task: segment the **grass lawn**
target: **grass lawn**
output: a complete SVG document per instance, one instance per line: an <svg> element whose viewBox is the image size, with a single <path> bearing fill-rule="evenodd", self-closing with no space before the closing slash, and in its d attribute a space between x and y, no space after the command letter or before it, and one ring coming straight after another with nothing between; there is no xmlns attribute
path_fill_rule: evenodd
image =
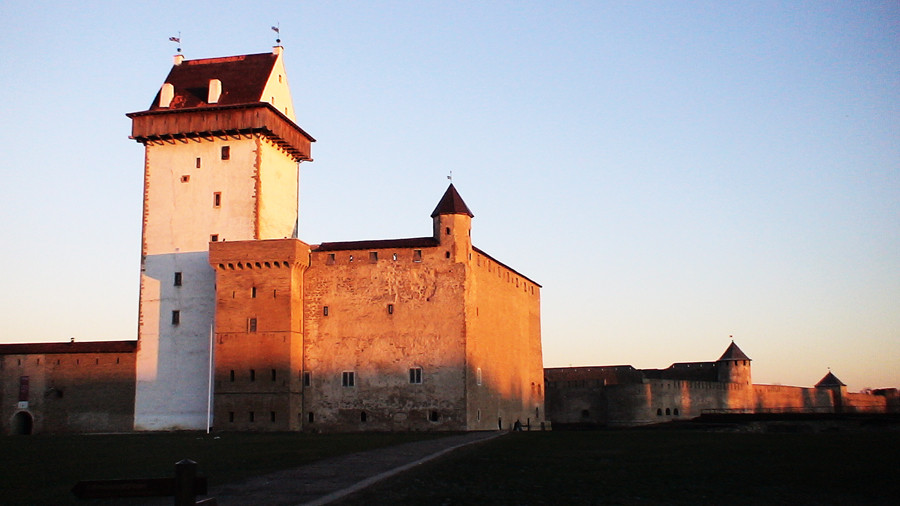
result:
<svg viewBox="0 0 900 506"><path fill-rule="evenodd" d="M813 433L723 433L694 430L623 430L609 431L514 433L460 450L381 483L343 501L342 505L369 504L878 504L896 504L900 493L900 431ZM212 436L195 433L154 434L6 437L0 439L0 504L79 504L68 491L78 480L170 476L175 462L186 457L197 461L212 485L303 464L325 457L443 435L430 433L317 435L288 433L266 434L235 433ZM114 500L80 504L121 504Z"/></svg>
<svg viewBox="0 0 900 506"><path fill-rule="evenodd" d="M780 433L724 433L682 430L630 430L622 431L515 433L461 450L386 481L342 501L341 505L374 504L787 504L900 504L900 432Z"/></svg>
<svg viewBox="0 0 900 506"><path fill-rule="evenodd" d="M208 477L210 486L268 472L297 466L331 456L444 435L431 433L410 433L319 435L290 433L226 433L210 435L186 432L109 435L20 436L0 437L0 505L116 504L121 501L78 501L69 493L73 485L82 480L132 478L173 477L175 462L187 457L199 463L199 473Z"/></svg>

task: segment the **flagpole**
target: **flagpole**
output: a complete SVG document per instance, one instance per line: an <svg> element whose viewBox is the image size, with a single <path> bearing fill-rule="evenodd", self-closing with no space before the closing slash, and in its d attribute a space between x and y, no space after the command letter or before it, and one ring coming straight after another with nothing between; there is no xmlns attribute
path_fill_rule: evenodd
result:
<svg viewBox="0 0 900 506"><path fill-rule="evenodd" d="M212 390L213 374L213 350L214 328L212 323L210 326L209 351L208 382L207 418L206 429L206 433L210 434L211 420Z"/></svg>

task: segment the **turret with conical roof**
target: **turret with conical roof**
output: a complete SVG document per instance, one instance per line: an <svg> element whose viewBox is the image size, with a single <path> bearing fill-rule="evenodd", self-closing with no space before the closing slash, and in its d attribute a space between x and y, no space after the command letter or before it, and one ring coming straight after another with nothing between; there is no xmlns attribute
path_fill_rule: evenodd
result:
<svg viewBox="0 0 900 506"><path fill-rule="evenodd" d="M718 376L720 382L738 383L747 385L751 385L751 369L750 365L751 359L732 341L721 357L717 360Z"/></svg>
<svg viewBox="0 0 900 506"><path fill-rule="evenodd" d="M434 225L434 237L445 250L445 256L456 262L464 262L468 260L471 252L471 220L474 216L457 191L451 182L431 215Z"/></svg>

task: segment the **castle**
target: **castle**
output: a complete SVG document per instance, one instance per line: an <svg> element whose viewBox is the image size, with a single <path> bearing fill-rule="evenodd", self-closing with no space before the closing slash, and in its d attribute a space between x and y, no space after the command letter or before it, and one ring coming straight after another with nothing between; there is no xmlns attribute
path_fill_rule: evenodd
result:
<svg viewBox="0 0 900 506"><path fill-rule="evenodd" d="M540 285L472 244L472 213L452 183L433 209L430 235L412 238L308 244L297 238L299 163L311 161L312 137L297 125L280 46L269 53L191 60L179 56L148 110L132 113L132 138L145 148L138 341L0 344L0 433L8 433L203 429L273 431L462 430L510 429L517 421L530 427L554 425L626 426L693 418L705 412L829 411L899 411L896 388L873 395L851 394L831 372L813 388L751 384L750 360L733 342L716 362L677 363L663 370L625 366L542 368Z"/></svg>
<svg viewBox="0 0 900 506"><path fill-rule="evenodd" d="M674 363L665 369L636 369L629 365L613 366L553 368L545 369L547 416L557 427L572 426L631 426L697 418L706 413L871 413L900 412L897 389L882 389L870 394L847 392L846 385L829 371L813 388L790 386L753 384L751 380L751 359L732 341L720 358L713 362Z"/></svg>
<svg viewBox="0 0 900 506"><path fill-rule="evenodd" d="M127 114L132 120L132 138L145 147L138 341L134 342L0 345L3 409L0 416L7 432L56 431L178 430L183 429L352 431L357 430L486 430L544 422L539 284L471 244L472 213L451 183L432 212L431 235L417 238L308 244L297 239L299 163L312 161L310 150L315 139L298 126L279 45L270 53L190 60L179 55L148 110ZM104 399L126 409L105 417Z"/></svg>

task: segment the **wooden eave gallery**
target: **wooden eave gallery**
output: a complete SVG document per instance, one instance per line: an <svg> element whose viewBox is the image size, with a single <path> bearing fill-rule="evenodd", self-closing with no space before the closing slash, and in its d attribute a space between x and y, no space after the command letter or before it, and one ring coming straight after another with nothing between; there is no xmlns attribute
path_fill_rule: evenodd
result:
<svg viewBox="0 0 900 506"><path fill-rule="evenodd" d="M173 142L179 140L211 138L225 138L256 133L264 134L298 161L310 161L310 144L316 140L267 102L241 105L157 110L129 113L126 116L133 120L131 139L144 144L155 141Z"/></svg>

